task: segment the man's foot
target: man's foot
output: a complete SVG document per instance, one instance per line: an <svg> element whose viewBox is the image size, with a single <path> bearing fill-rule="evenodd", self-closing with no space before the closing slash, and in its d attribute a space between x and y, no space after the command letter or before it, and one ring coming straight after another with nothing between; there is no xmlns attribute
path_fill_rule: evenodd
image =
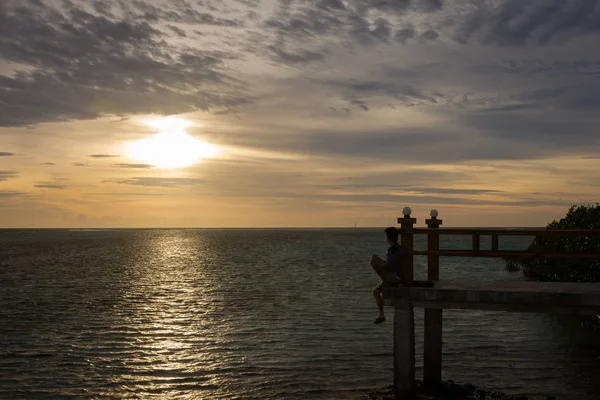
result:
<svg viewBox="0 0 600 400"><path fill-rule="evenodd" d="M387 320L386 319L385 317L378 317L373 323L375 324L379 324Z"/></svg>

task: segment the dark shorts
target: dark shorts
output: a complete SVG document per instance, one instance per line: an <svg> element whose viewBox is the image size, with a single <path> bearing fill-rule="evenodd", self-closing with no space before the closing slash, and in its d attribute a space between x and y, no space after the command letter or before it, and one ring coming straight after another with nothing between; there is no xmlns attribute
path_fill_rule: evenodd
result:
<svg viewBox="0 0 600 400"><path fill-rule="evenodd" d="M375 288L377 290L381 290L381 288L385 285L396 285L400 283L400 280L395 273L386 273L385 275L386 279L385 280L380 282Z"/></svg>
<svg viewBox="0 0 600 400"><path fill-rule="evenodd" d="M390 265L386 263L383 267L382 271L384 275L384 282L390 284L396 284L400 283L400 280L396 272L392 269Z"/></svg>

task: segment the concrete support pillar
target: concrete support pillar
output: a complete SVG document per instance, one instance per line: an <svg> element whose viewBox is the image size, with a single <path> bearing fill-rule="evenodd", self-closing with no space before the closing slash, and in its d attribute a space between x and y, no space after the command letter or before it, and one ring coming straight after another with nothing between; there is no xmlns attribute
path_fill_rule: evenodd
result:
<svg viewBox="0 0 600 400"><path fill-rule="evenodd" d="M415 346L414 323L414 313L413 308L408 299L400 306L395 307L394 320L394 384L396 399L413 399L415 392Z"/></svg>

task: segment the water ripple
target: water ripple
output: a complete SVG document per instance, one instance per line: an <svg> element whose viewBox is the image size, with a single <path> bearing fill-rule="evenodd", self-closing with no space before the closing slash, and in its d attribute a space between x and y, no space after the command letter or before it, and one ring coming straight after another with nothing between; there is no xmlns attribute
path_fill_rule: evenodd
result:
<svg viewBox="0 0 600 400"><path fill-rule="evenodd" d="M389 384L392 379L392 324L373 325L374 306L370 291L377 281L367 262L373 251L386 252L380 231L353 230L275 231L182 230L41 231L0 231L0 399L58 398L138 399L360 399L370 388ZM544 315L462 311L444 311L444 376L521 394L556 395L563 399L592 400L600 390L598 381L600 349L597 339L567 320ZM487 279L508 278L499 260L444 259L441 266L443 277ZM417 345L422 346L423 310L416 310ZM416 259L417 276L424 277L425 259ZM458 239L449 239L445 246L468 247ZM419 351L416 362L422 368L422 355ZM514 242L509 245L523 246L527 243Z"/></svg>

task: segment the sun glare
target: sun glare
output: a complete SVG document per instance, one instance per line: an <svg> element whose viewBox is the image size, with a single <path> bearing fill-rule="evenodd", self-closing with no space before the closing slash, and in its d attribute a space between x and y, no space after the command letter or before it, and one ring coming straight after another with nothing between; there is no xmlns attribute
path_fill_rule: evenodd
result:
<svg viewBox="0 0 600 400"><path fill-rule="evenodd" d="M150 164L159 168L180 168L192 165L204 159L216 156L219 152L219 148L209 143L196 139L185 132L185 129L193 125L184 119L168 117L169 118L160 118L144 121L146 125L157 130L159 133L151 137L131 143L127 146L127 152L128 156L138 161Z"/></svg>

